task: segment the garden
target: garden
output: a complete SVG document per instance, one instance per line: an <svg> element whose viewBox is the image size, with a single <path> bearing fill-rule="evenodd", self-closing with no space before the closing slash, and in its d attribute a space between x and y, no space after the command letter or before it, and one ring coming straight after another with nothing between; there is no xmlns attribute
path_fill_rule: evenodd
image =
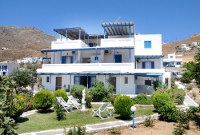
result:
<svg viewBox="0 0 200 135"><path fill-rule="evenodd" d="M109 84L106 88L102 82L96 82L92 88L88 89L81 85L72 85L70 93L67 94L65 90L60 89L53 92L44 89L39 92L33 97L31 93L25 91L21 91L21 88L14 78L10 77L0 77L0 92L1 100L0 105L1 109L0 118L1 116L0 134L14 134L37 131L52 129L71 127L77 126L84 131L84 128L80 127L88 124L99 123L108 121L121 120L130 120L132 113L130 109L132 105L139 105L136 112L135 113L135 117L142 116L148 116L154 113L160 113L160 121L152 121L150 118L145 120L144 127L151 127L153 128L156 123L164 122L171 123L176 123L172 132L176 135L183 134L190 131L190 125L191 121L195 122L199 128L199 118L200 107L192 107L184 111L180 110L176 105L182 105L184 99L185 93L182 89L178 89L174 82L172 78L172 89L169 90L165 87L164 91L158 86L156 90L152 96L148 96L145 94L140 94L133 98L131 98L128 96L112 94L113 86ZM72 109L68 114L63 108L59 102L57 101L56 97L62 97L68 103L68 96L72 95L80 104L82 99L82 91L84 88L86 90L86 94L85 99L88 112L82 113L77 109ZM92 110L96 109L101 105L95 105L91 102L110 102L114 108L115 112L114 115L107 119L103 119L103 120L98 117L92 117L93 113ZM26 117L19 117L22 113L33 109L37 109L36 113ZM79 132L76 130L70 130L67 134L74 132ZM109 132L118 132L119 129L114 129ZM108 116L108 111L101 115ZM146 105L145 107L140 105ZM191 124L193 128L194 124Z"/></svg>

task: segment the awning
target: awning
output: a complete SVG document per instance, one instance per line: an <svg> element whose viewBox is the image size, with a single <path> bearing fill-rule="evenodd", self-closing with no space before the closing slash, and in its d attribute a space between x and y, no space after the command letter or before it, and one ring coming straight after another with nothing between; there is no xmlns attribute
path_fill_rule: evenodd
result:
<svg viewBox="0 0 200 135"><path fill-rule="evenodd" d="M131 21L127 22L111 22L101 23L102 27L105 29L106 33L107 36L122 35L133 35L134 33L134 23Z"/></svg>
<svg viewBox="0 0 200 135"><path fill-rule="evenodd" d="M72 40L73 40L79 39L79 35L80 33L80 37L83 41L84 38L88 38L89 34L88 36L88 33L84 32L86 31L84 30L80 27L76 27L72 28L68 28L54 29L54 31L61 35L71 39Z"/></svg>

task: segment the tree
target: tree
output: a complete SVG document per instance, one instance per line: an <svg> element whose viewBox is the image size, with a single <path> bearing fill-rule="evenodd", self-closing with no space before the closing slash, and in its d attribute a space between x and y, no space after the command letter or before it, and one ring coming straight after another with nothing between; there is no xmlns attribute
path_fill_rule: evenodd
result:
<svg viewBox="0 0 200 135"><path fill-rule="evenodd" d="M15 69L12 75L12 76L14 80L17 84L17 93L20 93L21 90L26 89L27 86L31 84L31 78L32 80L30 73L29 74L28 70L24 69L23 70L17 69L16 71Z"/></svg>
<svg viewBox="0 0 200 135"><path fill-rule="evenodd" d="M1 77L0 75L0 134L9 135L16 135L17 133L15 129L14 130L14 126L15 122L14 119L10 118L9 116L10 116L13 103L13 99L15 98L14 91L15 86L16 88L16 83L10 78L6 76Z"/></svg>
<svg viewBox="0 0 200 135"><path fill-rule="evenodd" d="M194 57L194 61L195 62L191 61L187 63L184 63L183 66L184 67L187 69L185 73L183 74L183 80L187 80L186 79L190 78L190 80L193 79L195 79L198 85L199 83L200 85L200 46L199 44L197 48L198 50L198 51ZM185 76L187 78L185 79L184 78Z"/></svg>

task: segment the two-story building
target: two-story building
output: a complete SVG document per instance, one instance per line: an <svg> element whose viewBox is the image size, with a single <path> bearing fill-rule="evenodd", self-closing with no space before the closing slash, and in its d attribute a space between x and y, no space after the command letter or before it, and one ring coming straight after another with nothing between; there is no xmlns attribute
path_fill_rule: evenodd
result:
<svg viewBox="0 0 200 135"><path fill-rule="evenodd" d="M42 76L42 83L44 87L50 90L54 90L75 84L85 85L88 89L95 83L95 79L102 82L106 86L108 85L107 80L109 80L114 86L114 93L128 94L149 93L153 92L152 81L159 81L165 83L164 75L165 71L163 68L162 42L161 34L134 34L134 24L131 20L130 22L111 22L101 23L105 34L88 34L86 31L79 27L69 28L54 29L55 32L61 36L51 43L51 49L44 49L41 51L47 55L43 60L49 59L52 63L48 64L42 64L41 68L37 69L38 74ZM51 58L47 57L50 52Z"/></svg>
<svg viewBox="0 0 200 135"><path fill-rule="evenodd" d="M174 53L172 53L168 54L168 58L167 59L163 59L163 62L164 66L175 67L181 67L182 63L182 55L176 55L175 51Z"/></svg>
<svg viewBox="0 0 200 135"><path fill-rule="evenodd" d="M5 62L0 62L0 76L8 76L12 74L14 70L19 68L19 65L14 63L11 63L7 61L3 61Z"/></svg>

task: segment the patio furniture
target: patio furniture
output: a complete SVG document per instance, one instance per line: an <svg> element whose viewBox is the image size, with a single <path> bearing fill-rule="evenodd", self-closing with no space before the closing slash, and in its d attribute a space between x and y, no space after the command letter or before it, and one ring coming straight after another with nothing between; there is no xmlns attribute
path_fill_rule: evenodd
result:
<svg viewBox="0 0 200 135"><path fill-rule="evenodd" d="M105 119L104 118L102 115L103 112L109 113L107 109L108 105L110 105L110 103L108 102L104 103L97 109L95 110L92 110L94 114L91 116L97 116L101 118L101 119ZM108 115L107 117L109 117Z"/></svg>
<svg viewBox="0 0 200 135"><path fill-rule="evenodd" d="M112 116L114 113L114 107L112 106L108 106L107 108L109 116Z"/></svg>
<svg viewBox="0 0 200 135"><path fill-rule="evenodd" d="M79 111L79 107L81 104L77 102L77 100L71 95L69 96L68 97L68 104L71 104L73 107L78 109Z"/></svg>
<svg viewBox="0 0 200 135"><path fill-rule="evenodd" d="M57 100L68 113L70 112L68 111L71 111L73 107L72 105L68 103L61 97L56 97Z"/></svg>

